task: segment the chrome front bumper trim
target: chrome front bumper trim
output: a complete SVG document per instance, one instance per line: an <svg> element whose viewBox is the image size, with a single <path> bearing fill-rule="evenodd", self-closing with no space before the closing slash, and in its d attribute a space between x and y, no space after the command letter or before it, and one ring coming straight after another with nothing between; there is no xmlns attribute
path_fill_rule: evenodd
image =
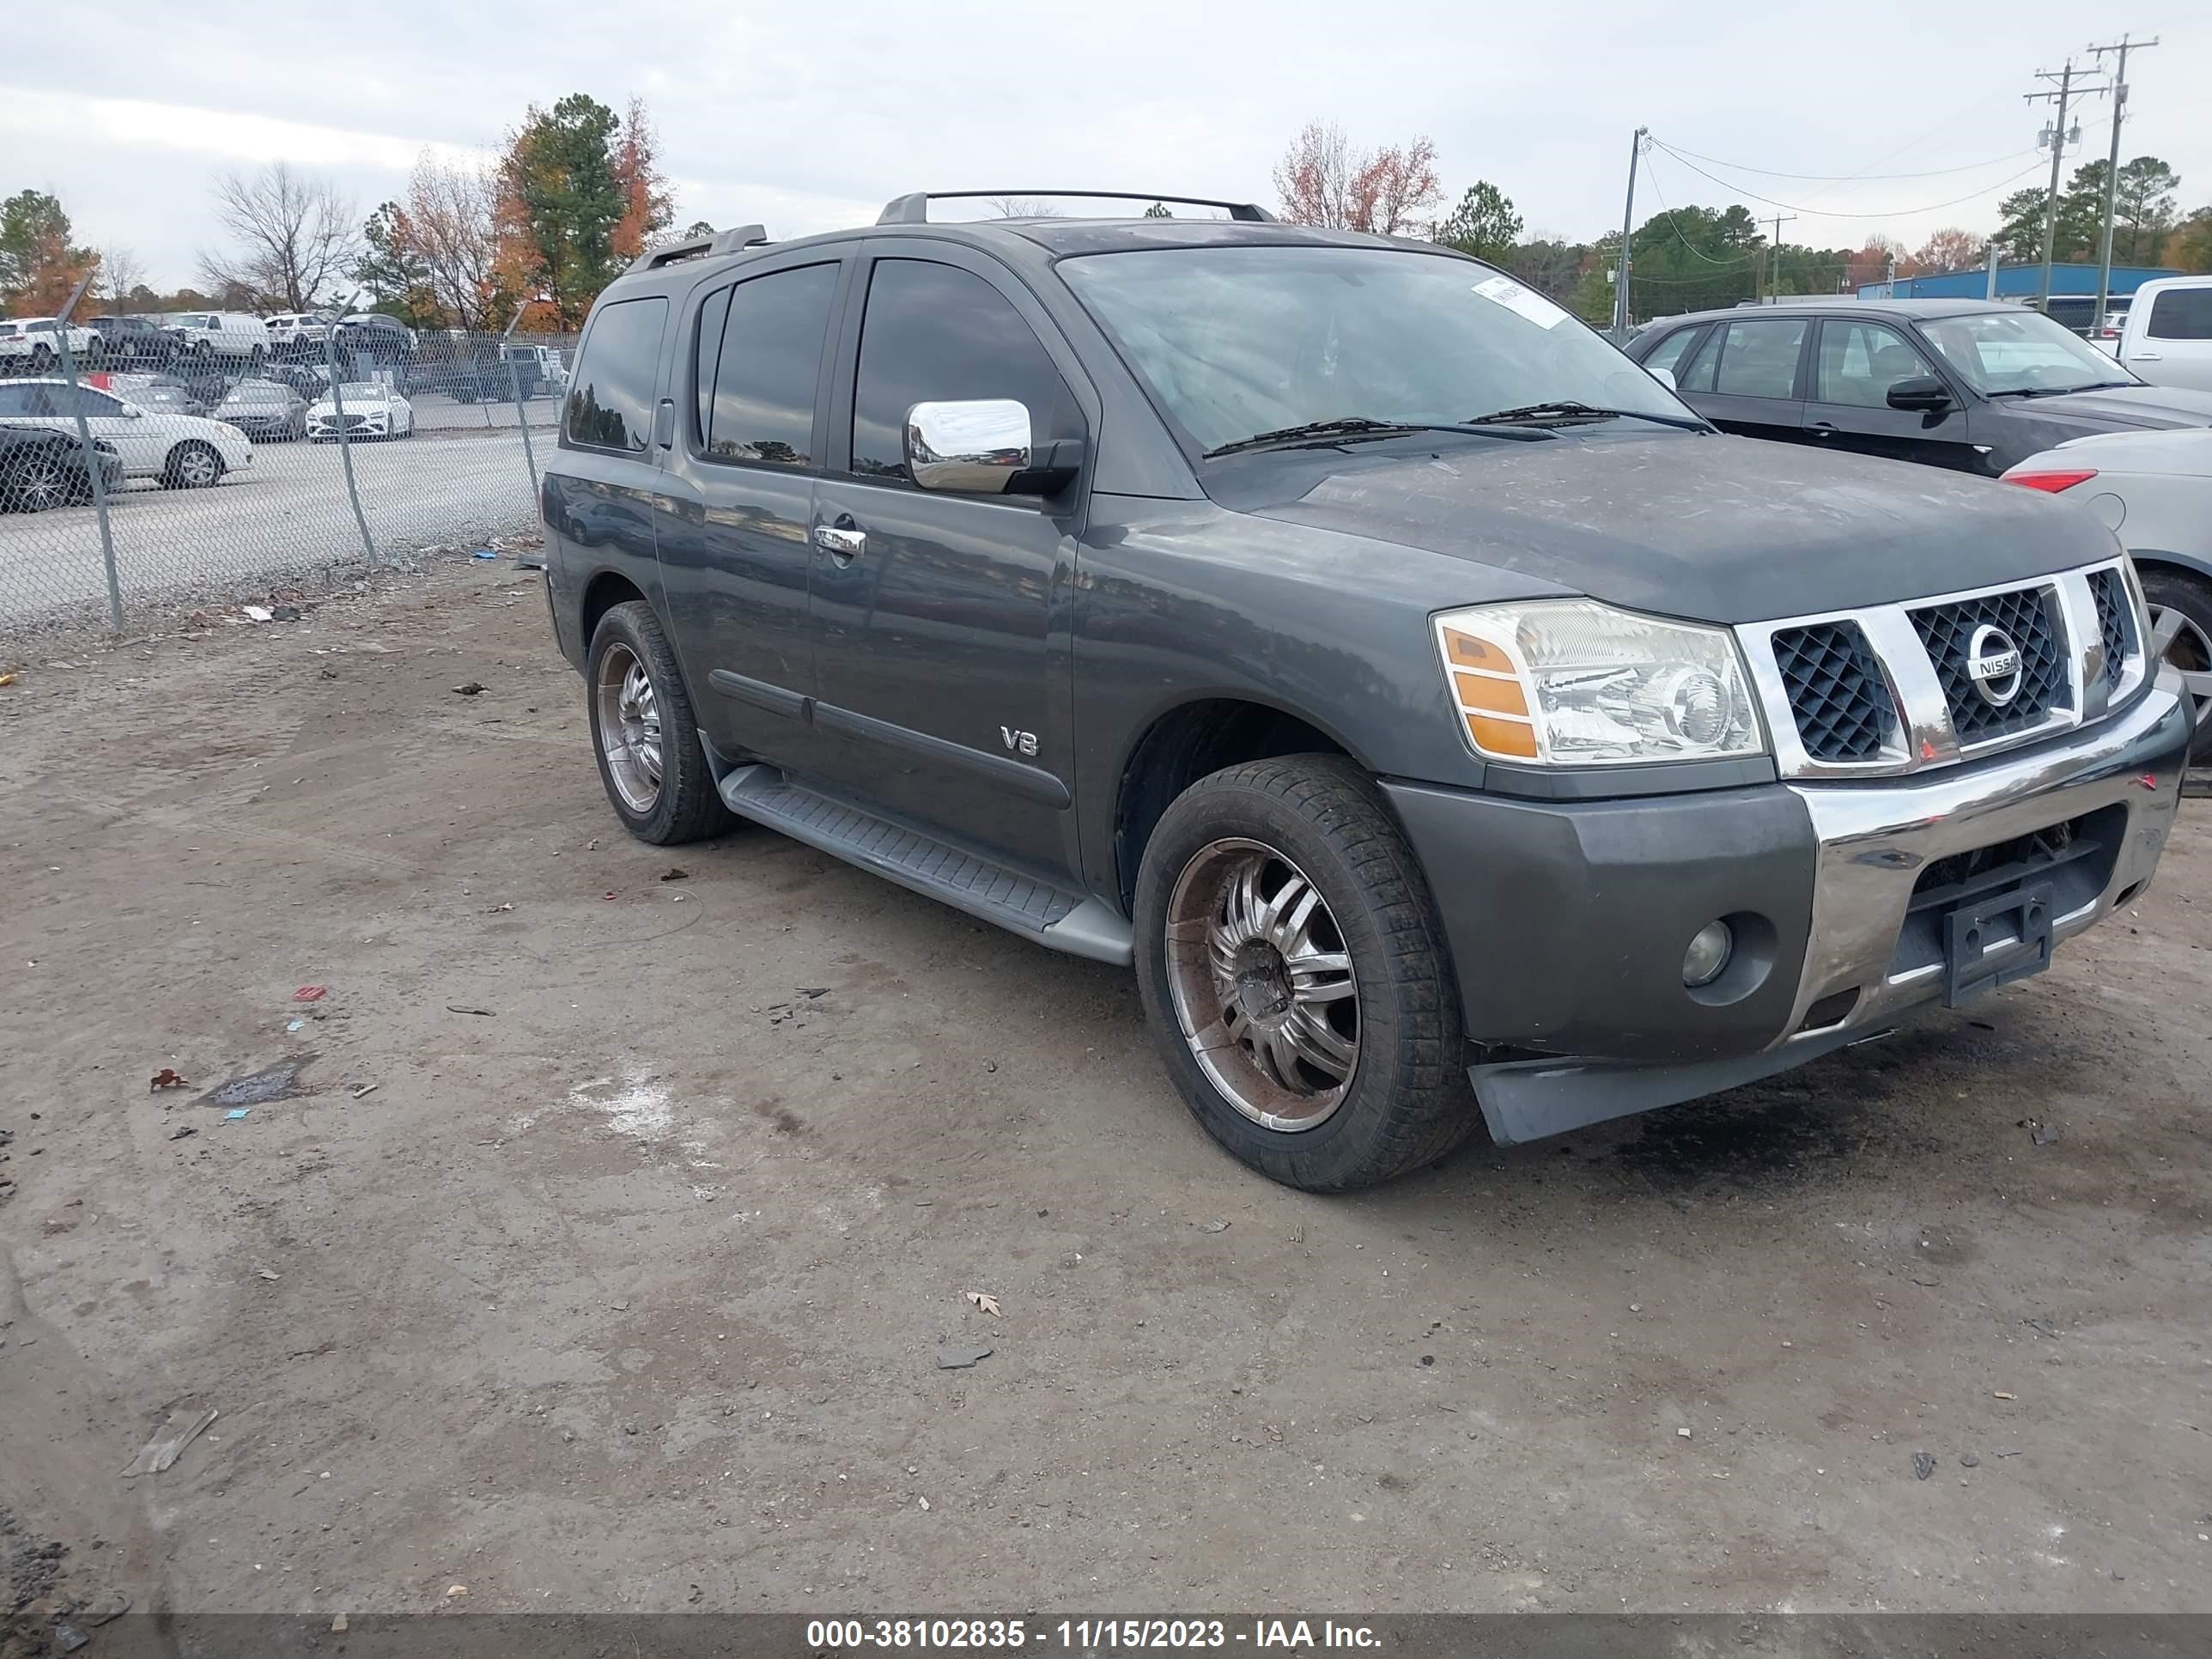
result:
<svg viewBox="0 0 2212 1659"><path fill-rule="evenodd" d="M2109 912L2118 894L2142 886L2154 871L2176 812L2191 719L2179 676L2164 670L2153 688L2118 716L2057 746L1881 784L1796 783L1787 786L1803 801L1819 844L1810 931L1796 1004L1786 1031L1771 1048L1811 1043L1874 1024L1942 994L1942 973L1923 966L1891 974L1918 873L1930 862L2027 835L2116 804L2128 806L2126 829L2110 876L2093 902L2052 919L2053 942L2085 930ZM1820 1000L1854 989L1860 994L1850 1012L1838 1022L1806 1031L1806 1015Z"/></svg>

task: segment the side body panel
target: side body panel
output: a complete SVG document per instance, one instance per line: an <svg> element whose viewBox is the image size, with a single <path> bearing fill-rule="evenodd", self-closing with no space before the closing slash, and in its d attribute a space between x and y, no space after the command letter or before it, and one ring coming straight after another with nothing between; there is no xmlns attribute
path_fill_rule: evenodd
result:
<svg viewBox="0 0 2212 1659"><path fill-rule="evenodd" d="M1079 866L1072 805L1072 741L1066 691L1071 674L1071 608L1090 471L1049 501L928 492L856 473L851 464L852 415L870 277L865 270L852 283L840 346L828 453L832 471L817 488L815 525L866 538L857 557L813 547L810 584L820 767L836 788L1024 865L1062 878ZM867 246L872 260L924 260L980 277L1019 314L1080 406L1086 432L1098 431L1100 404L1082 365L1031 293L1002 263L967 249L916 238L875 238Z"/></svg>
<svg viewBox="0 0 2212 1659"><path fill-rule="evenodd" d="M1429 632L1428 615L1449 605L1543 596L1560 591L1545 580L1422 550L1227 511L1208 501L1176 501L1094 494L1083 540L1075 601L1074 780L1085 887L1119 903L1115 814L1125 771L1147 730L1183 705L1220 697L1273 707L1316 727L1373 772L1479 788L1485 771L1462 738Z"/></svg>

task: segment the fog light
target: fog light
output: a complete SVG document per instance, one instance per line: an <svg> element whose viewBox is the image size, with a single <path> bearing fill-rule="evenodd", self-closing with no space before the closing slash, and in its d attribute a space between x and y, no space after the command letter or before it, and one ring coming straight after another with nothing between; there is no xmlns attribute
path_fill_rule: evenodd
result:
<svg viewBox="0 0 2212 1659"><path fill-rule="evenodd" d="M1725 921L1717 920L1702 928L1692 939L1683 958L1682 975L1685 986L1694 989L1711 983L1727 967L1734 949L1733 932Z"/></svg>

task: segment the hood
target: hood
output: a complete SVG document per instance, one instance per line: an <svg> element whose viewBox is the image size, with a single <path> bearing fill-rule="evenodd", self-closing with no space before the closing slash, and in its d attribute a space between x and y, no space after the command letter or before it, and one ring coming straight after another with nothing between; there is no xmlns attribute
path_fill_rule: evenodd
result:
<svg viewBox="0 0 2212 1659"><path fill-rule="evenodd" d="M1636 610L1701 621L1735 623L1852 608L2027 579L2115 554L2115 538L2083 507L2038 493L1943 470L1749 439L1673 434L1389 446L1393 453L1272 452L1208 482L1215 500L1230 509L1455 556Z"/></svg>
<svg viewBox="0 0 2212 1659"><path fill-rule="evenodd" d="M2038 415L2085 419L2107 425L2143 428L2166 428L2212 425L2212 392L2166 386L2121 385L2041 397L2001 399L2017 409Z"/></svg>

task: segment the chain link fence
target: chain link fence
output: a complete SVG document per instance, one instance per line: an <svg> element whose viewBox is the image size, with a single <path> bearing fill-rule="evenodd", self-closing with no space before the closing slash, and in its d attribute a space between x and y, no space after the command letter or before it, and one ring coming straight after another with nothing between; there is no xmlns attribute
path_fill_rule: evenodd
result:
<svg viewBox="0 0 2212 1659"><path fill-rule="evenodd" d="M550 449L574 354L574 336L486 334L307 322L281 336L251 328L222 346L190 329L49 329L0 340L0 632L95 623L119 629L252 590L305 586L528 531L536 524L536 477Z"/></svg>

